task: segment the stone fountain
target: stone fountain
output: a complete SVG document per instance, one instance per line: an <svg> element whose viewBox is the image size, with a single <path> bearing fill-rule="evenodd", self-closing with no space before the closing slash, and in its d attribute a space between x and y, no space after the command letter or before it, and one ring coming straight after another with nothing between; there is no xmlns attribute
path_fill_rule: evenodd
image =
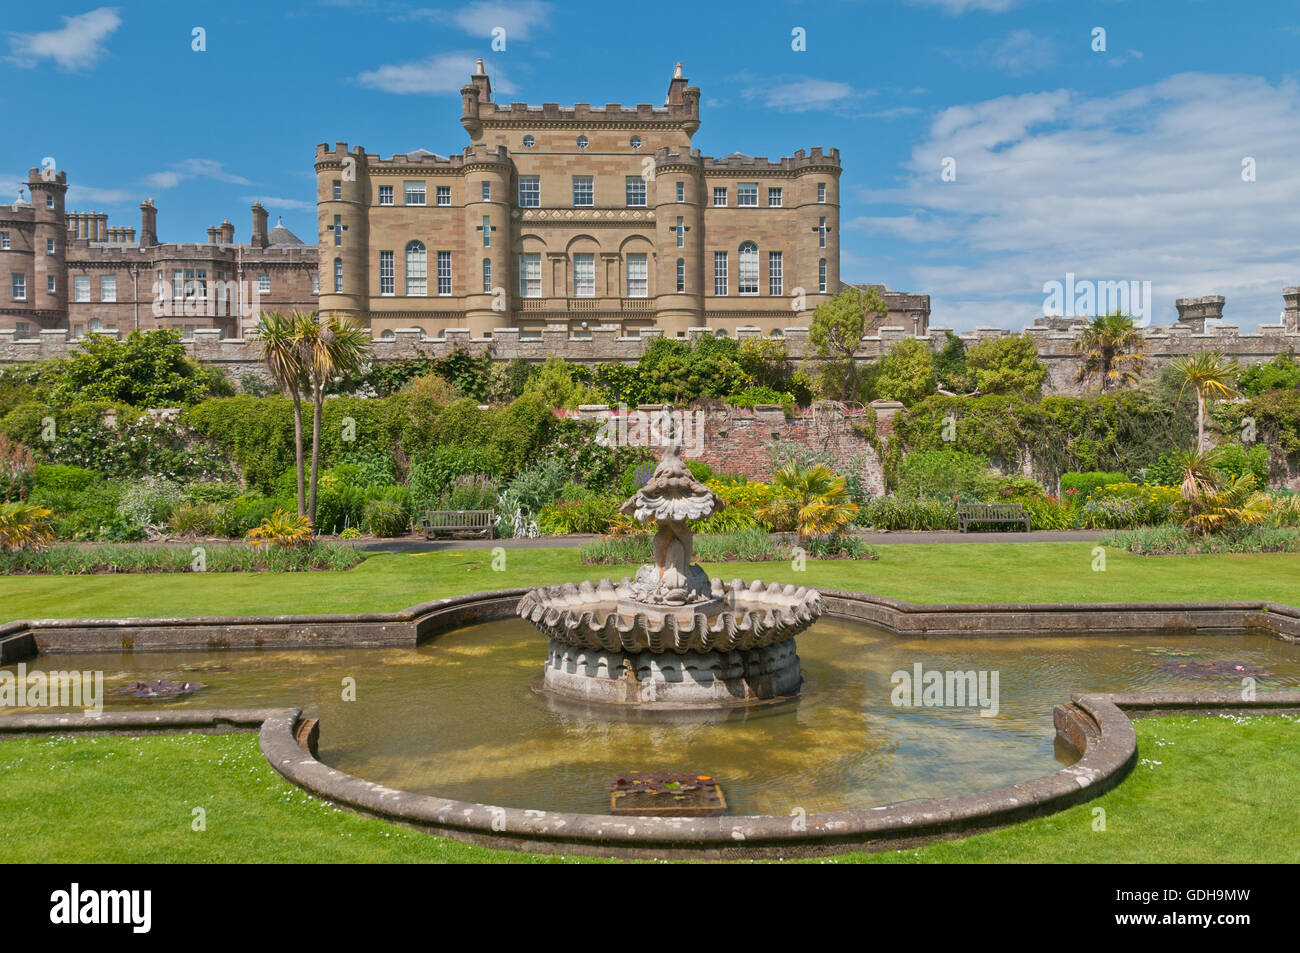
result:
<svg viewBox="0 0 1300 953"><path fill-rule="evenodd" d="M693 477L681 457L680 441L673 438L649 480L620 510L643 523L654 522L653 563L640 567L634 578L538 587L525 594L516 611L550 639L542 686L545 692L577 700L650 708L716 708L757 704L795 695L803 682L793 637L813 623L823 611L820 593L807 587L714 579L692 561L692 532L686 521L708 517L725 506L715 493Z"/></svg>

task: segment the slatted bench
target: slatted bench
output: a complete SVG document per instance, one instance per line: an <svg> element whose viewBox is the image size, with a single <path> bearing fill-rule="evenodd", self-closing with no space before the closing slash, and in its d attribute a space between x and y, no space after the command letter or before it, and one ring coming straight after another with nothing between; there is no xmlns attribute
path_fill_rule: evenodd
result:
<svg viewBox="0 0 1300 953"><path fill-rule="evenodd" d="M1030 518L1025 512L1022 503L1012 504L958 504L957 511L960 532L967 532L969 525L976 523L1004 523L1019 522L1024 524L1025 531L1029 532L1031 528Z"/></svg>
<svg viewBox="0 0 1300 953"><path fill-rule="evenodd" d="M420 524L425 539L431 539L439 533L474 532L494 539L494 525L495 513L491 510L426 510Z"/></svg>

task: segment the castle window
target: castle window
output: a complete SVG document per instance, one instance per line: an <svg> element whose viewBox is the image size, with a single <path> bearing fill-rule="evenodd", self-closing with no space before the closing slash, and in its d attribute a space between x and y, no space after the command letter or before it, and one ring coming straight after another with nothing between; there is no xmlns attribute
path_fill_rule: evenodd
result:
<svg viewBox="0 0 1300 953"><path fill-rule="evenodd" d="M684 233L685 235L684 217L678 215L676 225L674 229L676 236L676 244L678 248L684 247Z"/></svg>
<svg viewBox="0 0 1300 953"><path fill-rule="evenodd" d="M22 273L11 273L11 299L18 301L26 300L26 286L25 275Z"/></svg>
<svg viewBox="0 0 1300 953"><path fill-rule="evenodd" d="M824 204L826 201L826 183L818 183L817 190L817 202Z"/></svg>
<svg viewBox="0 0 1300 953"><path fill-rule="evenodd" d="M271 290L270 278L268 273L258 273L257 278L258 292L261 294L268 294Z"/></svg>
<svg viewBox="0 0 1300 953"><path fill-rule="evenodd" d="M406 181L404 184L404 204L408 206L422 206L426 205L426 183L423 181Z"/></svg>
<svg viewBox="0 0 1300 953"><path fill-rule="evenodd" d="M394 195L393 186L389 185L382 185L378 187L378 204L381 206L392 206L394 203Z"/></svg>
<svg viewBox="0 0 1300 953"><path fill-rule="evenodd" d="M518 200L520 208L529 208L540 207L540 181L539 176L520 176L518 186Z"/></svg>
<svg viewBox="0 0 1300 953"><path fill-rule="evenodd" d="M819 260L819 293L827 293L827 260L823 258Z"/></svg>
<svg viewBox="0 0 1300 953"><path fill-rule="evenodd" d="M47 254L54 254L56 249L55 239L51 238L46 238L46 250Z"/></svg>
<svg viewBox="0 0 1300 953"><path fill-rule="evenodd" d="M685 289L685 263L683 258L676 259L676 290L682 293Z"/></svg>
<svg viewBox="0 0 1300 953"><path fill-rule="evenodd" d="M771 187L767 189L768 201L768 207L775 208L783 206L783 192L781 187Z"/></svg>
<svg viewBox="0 0 1300 953"><path fill-rule="evenodd" d="M53 209L55 205L54 198L52 194L46 194L45 199L45 205L47 209Z"/></svg>
<svg viewBox="0 0 1300 953"><path fill-rule="evenodd" d="M437 256L437 291L440 296L448 296L452 294L452 251L438 251Z"/></svg>
<svg viewBox="0 0 1300 953"><path fill-rule="evenodd" d="M491 260L488 258L482 258L482 292L486 294L491 293Z"/></svg>
<svg viewBox="0 0 1300 953"><path fill-rule="evenodd" d="M531 135L524 135L522 142L524 147L531 149L535 144L535 138Z"/></svg>
<svg viewBox="0 0 1300 953"><path fill-rule="evenodd" d="M779 251L769 251L769 296L781 296L783 292L783 254Z"/></svg>
<svg viewBox="0 0 1300 953"><path fill-rule="evenodd" d="M379 255L380 296L395 296L395 253L391 250L380 250Z"/></svg>
<svg viewBox="0 0 1300 953"><path fill-rule="evenodd" d="M442 207L446 207L451 205L451 186L436 186L436 205ZM423 198L419 204L424 204Z"/></svg>
<svg viewBox="0 0 1300 953"><path fill-rule="evenodd" d="M97 318L91 318L87 325L88 329L92 332L100 331L104 328L101 320Z"/></svg>
<svg viewBox="0 0 1300 953"><path fill-rule="evenodd" d="M391 329L384 329L380 334L380 340L390 341L395 340L395 332Z"/></svg>
<svg viewBox="0 0 1300 953"><path fill-rule="evenodd" d="M574 297L595 297L595 272L594 253L583 253L574 255Z"/></svg>
<svg viewBox="0 0 1300 953"><path fill-rule="evenodd" d="M15 324L16 338L21 339L27 338L30 334L30 325L26 322L16 322Z"/></svg>
<svg viewBox="0 0 1300 953"><path fill-rule="evenodd" d="M481 182L481 197L482 201L491 201L491 184L487 181Z"/></svg>
<svg viewBox="0 0 1300 953"><path fill-rule="evenodd" d="M626 195L626 206L631 207L645 207L647 203L647 193L646 180L640 176L627 176L625 185Z"/></svg>
<svg viewBox="0 0 1300 953"><path fill-rule="evenodd" d="M676 202L681 203L685 201L685 181L676 181Z"/></svg>
<svg viewBox="0 0 1300 953"><path fill-rule="evenodd" d="M335 246L342 246L342 236L343 228L340 215L335 215L332 229Z"/></svg>
<svg viewBox="0 0 1300 953"><path fill-rule="evenodd" d="M632 136L629 141L630 147L635 150L640 149L642 145L642 139L638 136Z"/></svg>
<svg viewBox="0 0 1300 953"><path fill-rule="evenodd" d="M73 301L81 303L90 301L90 280L88 275L77 275L73 277Z"/></svg>
<svg viewBox="0 0 1300 953"><path fill-rule="evenodd" d="M647 255L643 253L627 255L626 263L627 269L627 298L643 298L648 296L648 270Z"/></svg>
<svg viewBox="0 0 1300 953"><path fill-rule="evenodd" d="M333 276L334 284L334 293L341 294L343 290L343 270L341 258L334 258L334 272Z"/></svg>
<svg viewBox="0 0 1300 953"><path fill-rule="evenodd" d="M738 200L737 203L738 207L758 207L758 185L753 183L743 184L738 184L737 193Z"/></svg>
<svg viewBox="0 0 1300 953"><path fill-rule="evenodd" d="M740 245L738 252L738 295L757 295L759 284L759 251L757 245L752 242L745 242Z"/></svg>
<svg viewBox="0 0 1300 953"><path fill-rule="evenodd" d="M319 274L314 271L311 275L311 293L317 296L320 292L319 285Z"/></svg>
<svg viewBox="0 0 1300 953"><path fill-rule="evenodd" d="M519 269L520 289L520 296L526 298L538 298L542 297L541 260L540 253L521 253L519 257L520 261Z"/></svg>
<svg viewBox="0 0 1300 953"><path fill-rule="evenodd" d="M184 271L177 269L172 272L172 296L174 301L182 301L184 294Z"/></svg>
<svg viewBox="0 0 1300 953"><path fill-rule="evenodd" d="M714 251L714 296L726 296L728 292L728 254L724 251Z"/></svg>
<svg viewBox="0 0 1300 953"><path fill-rule="evenodd" d="M116 302L116 276L101 276L100 281L100 302Z"/></svg>
<svg viewBox="0 0 1300 953"><path fill-rule="evenodd" d="M572 180L573 202L574 207L590 207L594 205L594 181L592 176L573 176Z"/></svg>
<svg viewBox="0 0 1300 953"><path fill-rule="evenodd" d="M713 207L726 207L728 196L726 187L715 187L713 190Z"/></svg>
<svg viewBox="0 0 1300 953"><path fill-rule="evenodd" d="M8 250L11 248L10 239L10 233L7 231L0 231L0 250Z"/></svg>
<svg viewBox="0 0 1300 953"><path fill-rule="evenodd" d="M819 225L817 229L819 237L819 248L826 248L826 236L828 230L825 217L821 217L819 220Z"/></svg>
<svg viewBox="0 0 1300 953"><path fill-rule="evenodd" d="M333 180L332 185L332 196L333 200L338 201L342 199L341 180Z"/></svg>
<svg viewBox="0 0 1300 953"><path fill-rule="evenodd" d="M586 149L589 144L588 136L582 135L577 138L576 142L578 149Z"/></svg>
<svg viewBox="0 0 1300 953"><path fill-rule="evenodd" d="M483 234L483 247L487 248L491 247L491 237L492 227L490 221L490 217L485 215L482 218L481 230Z"/></svg>
<svg viewBox="0 0 1300 953"><path fill-rule="evenodd" d="M427 263L425 246L420 241L410 241L405 248L405 278L406 284L405 293L409 296L424 296L427 292Z"/></svg>
<svg viewBox="0 0 1300 953"><path fill-rule="evenodd" d="M56 293L57 287L55 276L52 275L47 277L47 289L48 293L52 294Z"/></svg>

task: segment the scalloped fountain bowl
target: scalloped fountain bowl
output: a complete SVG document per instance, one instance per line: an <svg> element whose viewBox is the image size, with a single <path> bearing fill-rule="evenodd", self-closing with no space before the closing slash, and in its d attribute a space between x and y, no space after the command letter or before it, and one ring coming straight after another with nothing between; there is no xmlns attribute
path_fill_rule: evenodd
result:
<svg viewBox="0 0 1300 953"><path fill-rule="evenodd" d="M709 597L675 606L638 601L632 578L534 588L520 600L517 612L550 639L541 688L549 694L581 701L647 708L718 708L765 703L797 695L802 679L794 638L822 615L822 598L816 590L788 585L709 579Z"/></svg>

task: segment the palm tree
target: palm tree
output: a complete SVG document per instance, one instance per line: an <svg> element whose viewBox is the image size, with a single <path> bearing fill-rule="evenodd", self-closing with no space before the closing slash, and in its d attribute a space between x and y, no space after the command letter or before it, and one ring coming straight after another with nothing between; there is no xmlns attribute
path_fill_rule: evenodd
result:
<svg viewBox="0 0 1300 953"><path fill-rule="evenodd" d="M313 422L309 488L306 515L314 522L318 484L322 413L326 390L339 377L359 370L366 357L369 339L366 331L349 319L332 315L322 318L315 313L295 312L293 316L294 334L313 406Z"/></svg>
<svg viewBox="0 0 1300 953"><path fill-rule="evenodd" d="M800 546L805 548L813 537L839 532L852 521L859 507L849 499L845 478L836 476L827 466L817 465L805 468L795 461L790 461L774 475L773 484L779 491L778 497L758 510L759 517L776 525L793 525L798 533Z"/></svg>
<svg viewBox="0 0 1300 953"><path fill-rule="evenodd" d="M1081 384L1099 377L1103 394L1113 387L1121 388L1137 380L1148 363L1144 355L1145 339L1130 316L1118 311L1093 317L1073 345L1074 351L1082 356L1082 362L1075 381Z"/></svg>
<svg viewBox="0 0 1300 953"><path fill-rule="evenodd" d="M277 311L261 314L256 332L260 343L263 359L273 380L293 401L293 410L297 487L297 509L299 517L305 515L304 458L302 415L302 395L308 386L297 334L297 312L291 317Z"/></svg>
<svg viewBox="0 0 1300 953"><path fill-rule="evenodd" d="M1183 519L1188 530L1202 535L1263 522L1273 508L1272 496L1258 488L1254 475L1249 473L1236 476L1223 475L1219 468L1222 455L1220 451L1200 449L1176 453L1176 461L1182 473L1180 492L1183 502Z"/></svg>
<svg viewBox="0 0 1300 953"><path fill-rule="evenodd" d="M1236 362L1217 352L1207 352L1201 351L1189 357L1175 358L1169 365L1175 381L1180 382L1179 400L1188 385L1193 388L1197 397L1197 448L1203 447L1205 439L1205 421L1207 405L1211 400L1232 398L1240 395L1235 385L1241 370Z"/></svg>

